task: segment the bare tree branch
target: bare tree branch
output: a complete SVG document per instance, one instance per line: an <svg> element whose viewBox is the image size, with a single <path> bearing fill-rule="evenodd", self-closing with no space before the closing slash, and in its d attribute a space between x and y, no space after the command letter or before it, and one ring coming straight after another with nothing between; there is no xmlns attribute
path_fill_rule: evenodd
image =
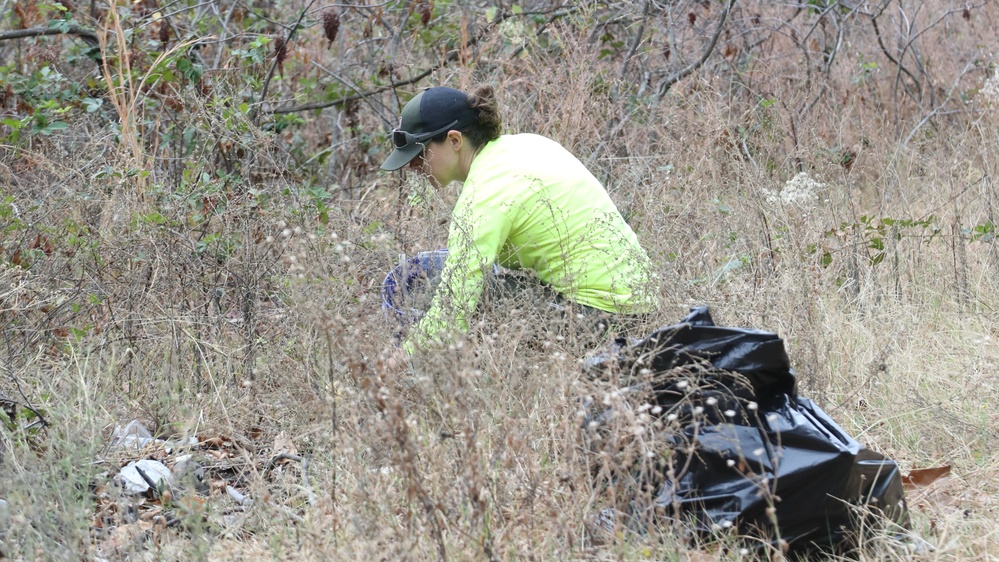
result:
<svg viewBox="0 0 999 562"><path fill-rule="evenodd" d="M28 410L35 416L37 421L33 423L40 423L41 428L47 427L51 425L37 408L33 406L23 390L21 385L21 381L15 376L12 369L7 368L9 378L13 383L18 393L23 400L23 404L20 405L8 398L0 396L0 402L8 403L14 406L19 406Z"/></svg>
<svg viewBox="0 0 999 562"><path fill-rule="evenodd" d="M884 54L891 62L897 66L900 71L908 76L912 80L915 87L917 95L921 100L922 94L922 90L921 83L911 71L903 65L901 61L892 56L885 45L882 38L880 29L877 20L877 16L872 16L871 19L878 44ZM905 92L909 93L907 87Z"/></svg>
<svg viewBox="0 0 999 562"><path fill-rule="evenodd" d="M274 74L276 67L282 62L281 53L281 49L275 52L275 57L264 82L259 102L261 105L265 102L270 82ZM293 25L284 40L284 44L282 49L287 49L291 42L296 32L308 11L316 0L312 0L301 12L298 19ZM259 114L257 105L253 105L252 99L251 102L253 108L249 116L251 123L256 124L257 118Z"/></svg>
<svg viewBox="0 0 999 562"><path fill-rule="evenodd" d="M658 85L658 99L662 98L669 89L678 81L692 73L704 63L713 51L729 14L736 0L730 0L721 16L717 27L707 47L699 59L666 79ZM636 106L629 111L622 115L615 124L608 123L609 132L590 154L587 160L588 165L595 161L605 148L608 141L618 134L638 110L640 106ZM625 61L625 67L633 55L633 52L638 45L644 32L644 18L634 44ZM651 5L647 2L643 17L647 17ZM621 77L623 78L625 68L622 68Z"/></svg>
<svg viewBox="0 0 999 562"><path fill-rule="evenodd" d="M975 67L975 63L971 62L967 64L954 81L952 86L947 92L945 97L941 103L935 107L912 129L903 142L903 145L907 145L910 143L921 127L930 121L939 114L944 105L951 99L961 80L967 73Z"/></svg>
<svg viewBox="0 0 999 562"><path fill-rule="evenodd" d="M327 75L334 79L355 92L370 108L374 114L378 116L381 121L390 129L395 125L383 115L382 109L385 107L383 104L381 109L372 102L372 95L367 95L363 92L353 83L340 76L333 71L313 60L312 65L321 70Z"/></svg>
<svg viewBox="0 0 999 562"><path fill-rule="evenodd" d="M643 11L641 20L633 41L627 53L626 54L618 75L618 85L615 85L615 91L614 100L617 96L619 83L623 80L626 75L629 66L643 40L645 31L652 5L652 0L646 0Z"/></svg>
<svg viewBox="0 0 999 562"><path fill-rule="evenodd" d="M0 32L0 41L42 36L51 35L69 34L78 36L92 46L96 46L98 43L97 35L92 31L84 28L76 24L70 24L67 28L63 29L42 26L8 31L4 31Z"/></svg>
<svg viewBox="0 0 999 562"><path fill-rule="evenodd" d="M698 60L663 80L658 86L658 94L660 98L664 96L673 85L694 72L704 64L713 52L728 16L737 0L729 0L724 11L721 16L714 34L711 39L710 42Z"/></svg>
<svg viewBox="0 0 999 562"><path fill-rule="evenodd" d="M327 107L340 106L350 101L357 100L399 87L413 84L418 82L451 61L457 59L457 51L452 51L453 57L450 55L440 63L410 78L404 80L392 82L386 85L355 94L341 97L333 100L273 109L266 112L272 114L283 114L327 108Z"/></svg>
<svg viewBox="0 0 999 562"><path fill-rule="evenodd" d="M296 106L282 107L264 111L267 113L275 115L322 109L335 106L341 106L349 101L360 100L373 95L400 87L414 84L458 59L461 50L454 48L442 60L428 68L409 78L397 81L362 92L327 101L310 103ZM555 11L543 25L539 26L535 33L536 36L542 34L548 26L557 19L575 12L578 8L571 8L563 11ZM498 21L488 26L475 37L470 38L466 46L475 45L485 37L486 33L494 29L496 24L515 15L516 14L509 13L501 16ZM523 47L519 47L511 57L516 56Z"/></svg>
<svg viewBox="0 0 999 562"><path fill-rule="evenodd" d="M552 23L560 18L573 13L579 9L570 7L563 12L556 11L550 15L546 22L536 28L535 37L540 37ZM514 59L521 54L528 44L524 43L517 48L510 56L510 59ZM563 5L555 9L561 11L568 2L564 2ZM549 12L534 12L535 14L542 15ZM522 15L528 14L526 12L521 14Z"/></svg>

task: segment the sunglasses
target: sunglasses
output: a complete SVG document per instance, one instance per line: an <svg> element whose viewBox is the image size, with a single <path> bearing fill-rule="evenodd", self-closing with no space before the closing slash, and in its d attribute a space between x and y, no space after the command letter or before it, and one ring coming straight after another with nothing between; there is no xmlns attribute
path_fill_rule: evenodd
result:
<svg viewBox="0 0 999 562"><path fill-rule="evenodd" d="M397 129L392 131L392 137L395 148L399 149L403 149L416 144L423 144L427 141L451 129L459 122L455 120L443 128L430 132L415 134L402 130Z"/></svg>

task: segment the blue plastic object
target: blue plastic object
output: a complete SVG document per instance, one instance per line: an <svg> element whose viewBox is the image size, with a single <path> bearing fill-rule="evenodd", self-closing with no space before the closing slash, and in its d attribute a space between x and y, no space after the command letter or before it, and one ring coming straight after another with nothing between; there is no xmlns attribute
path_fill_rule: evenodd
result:
<svg viewBox="0 0 999 562"><path fill-rule="evenodd" d="M388 315L393 316L403 324L407 324L417 321L426 312L411 306L414 295L421 294L430 289L432 282L440 277L448 254L446 249L420 252L415 256L405 260L388 273L382 284L382 310Z"/></svg>

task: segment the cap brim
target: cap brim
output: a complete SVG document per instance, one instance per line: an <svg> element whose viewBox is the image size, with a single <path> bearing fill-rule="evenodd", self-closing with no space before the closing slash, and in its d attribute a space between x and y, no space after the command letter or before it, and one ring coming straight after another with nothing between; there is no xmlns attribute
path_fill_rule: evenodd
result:
<svg viewBox="0 0 999 562"><path fill-rule="evenodd" d="M414 142L412 145L401 148L395 148L383 164L381 165L381 169L387 171L395 171L405 166L415 157L423 151L423 145Z"/></svg>

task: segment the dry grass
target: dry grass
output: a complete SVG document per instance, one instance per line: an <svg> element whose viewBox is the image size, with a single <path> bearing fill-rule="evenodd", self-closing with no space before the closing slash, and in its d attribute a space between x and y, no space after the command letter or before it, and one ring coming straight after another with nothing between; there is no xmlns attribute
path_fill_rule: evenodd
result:
<svg viewBox="0 0 999 562"><path fill-rule="evenodd" d="M41 431L0 426L0 494L12 515L0 514L0 551L14 559L445 559L747 560L731 539L693 546L673 528L595 535L586 525L601 508L628 502L627 493L605 487L591 463L608 471L633 458L588 456L581 431L580 399L611 392L613 383L584 378L579 364L593 346L575 338L557 338L536 308L488 308L469 338L400 370L388 367L395 327L381 315L379 285L400 254L443 246L452 191L428 194L423 207L404 204L419 180L373 175L359 137L343 137L337 162L299 176L290 133L272 135L191 92L184 126L216 138L214 146L183 157L129 136L128 155L154 162L149 177L128 175L100 126L4 150L0 171L17 210L1 205L0 318L4 324L0 398L36 409L49 425ZM968 53L989 34L996 4L988 3L962 32L933 25L918 45L946 44L928 70L945 93L960 74L968 105L917 128L931 107L900 96L867 26L856 29L823 80L830 93L810 106L819 82L803 88L804 52L788 37L735 71L720 63L679 83L664 97L618 96L620 60L602 58L590 41L593 30L557 22L521 56L499 37L478 46L478 65L440 71L433 78L463 88L486 79L498 86L509 130L542 132L565 143L600 175L652 256L664 281L661 324L674 323L694 304L708 304L719 324L770 329L785 338L801 389L861 441L910 469L951 464L951 476L909 494L914 531L934 547L920 553L876 535L857 556L864 560L979 560L999 557L995 518L997 418L999 252L993 237L975 237L974 227L996 224L999 102L974 96L987 77L984 69L962 74ZM173 460L181 453L155 445L139 453L108 449L112 428L138 418L159 437L223 443L190 451L205 468L212 488L202 506L151 500L132 508L105 485L123 464L141 456ZM780 190L801 169L822 186L804 203L780 202ZM658 80L665 76L652 57L667 39L655 29L634 68ZM318 150L327 142L329 120L303 123L298 134ZM328 220L319 221L310 185L330 185ZM214 172L241 163L252 173L238 180ZM224 489L228 483L253 501L241 507ZM860 80L862 61L882 60L872 75ZM784 12L759 5L762 22L772 22ZM662 446L648 427L641 446ZM751 29L754 15L747 8L736 20ZM375 131L379 121L363 111L358 118ZM189 181L191 173L211 172L208 182ZM821 41L834 40L834 30L821 28ZM15 426L35 419L23 410Z"/></svg>

